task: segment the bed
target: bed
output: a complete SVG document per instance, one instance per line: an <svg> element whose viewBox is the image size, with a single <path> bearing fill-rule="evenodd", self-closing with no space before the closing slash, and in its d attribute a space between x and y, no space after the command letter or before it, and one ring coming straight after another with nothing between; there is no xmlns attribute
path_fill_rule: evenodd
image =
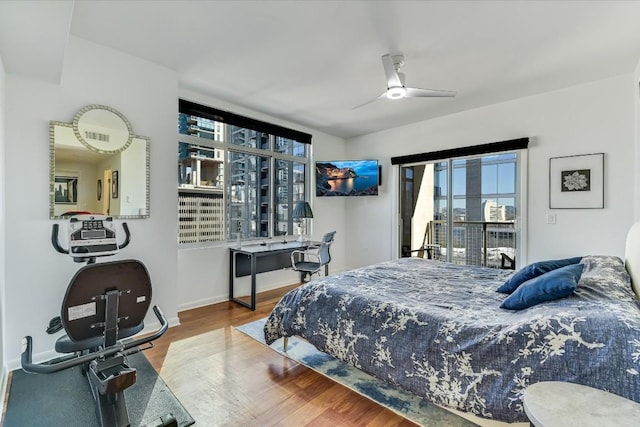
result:
<svg viewBox="0 0 640 427"><path fill-rule="evenodd" d="M405 389L438 405L487 419L509 422L527 421L522 404L523 392L527 386L540 381L568 381L606 390L640 403L640 302L632 287L631 278L640 267L640 226L635 224L628 237L625 262L616 256L583 256L579 262L583 271L571 296L541 303L518 311L499 308L508 295L495 291L515 272L450 264L418 258L402 258L315 280L287 293L273 309L264 327L265 339L268 344L282 337L299 336L323 351L395 386Z"/></svg>

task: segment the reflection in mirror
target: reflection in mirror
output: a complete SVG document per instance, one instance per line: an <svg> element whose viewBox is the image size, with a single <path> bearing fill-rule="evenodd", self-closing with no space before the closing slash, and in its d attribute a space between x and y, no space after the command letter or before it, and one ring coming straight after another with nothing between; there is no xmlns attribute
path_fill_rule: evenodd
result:
<svg viewBox="0 0 640 427"><path fill-rule="evenodd" d="M74 119L73 124L54 121L50 122L50 219L63 218L73 213L91 213L111 215L119 219L147 218L149 214L149 138L132 134L130 123L119 113L109 107L94 105L81 109Z"/></svg>

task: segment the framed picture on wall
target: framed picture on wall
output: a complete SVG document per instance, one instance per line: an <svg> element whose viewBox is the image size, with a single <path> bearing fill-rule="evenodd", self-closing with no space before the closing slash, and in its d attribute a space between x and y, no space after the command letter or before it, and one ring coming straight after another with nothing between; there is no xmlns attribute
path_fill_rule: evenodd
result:
<svg viewBox="0 0 640 427"><path fill-rule="evenodd" d="M74 176L55 176L54 182L55 204L77 204L78 181L78 177Z"/></svg>
<svg viewBox="0 0 640 427"><path fill-rule="evenodd" d="M111 186L111 196L113 199L117 199L118 197L119 190L118 171L113 171L112 173Z"/></svg>
<svg viewBox="0 0 640 427"><path fill-rule="evenodd" d="M604 153L588 154L550 158L549 169L549 209L604 209Z"/></svg>

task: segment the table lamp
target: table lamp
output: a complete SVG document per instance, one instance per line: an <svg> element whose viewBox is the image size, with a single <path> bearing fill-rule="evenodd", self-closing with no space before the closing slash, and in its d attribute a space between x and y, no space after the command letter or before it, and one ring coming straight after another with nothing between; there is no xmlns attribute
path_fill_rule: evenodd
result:
<svg viewBox="0 0 640 427"><path fill-rule="evenodd" d="M299 235L297 241L302 243L303 237L306 232L306 226L305 219L309 218L313 218L313 213L310 206L308 202L304 201L298 201L293 209L292 218L298 220L298 233Z"/></svg>

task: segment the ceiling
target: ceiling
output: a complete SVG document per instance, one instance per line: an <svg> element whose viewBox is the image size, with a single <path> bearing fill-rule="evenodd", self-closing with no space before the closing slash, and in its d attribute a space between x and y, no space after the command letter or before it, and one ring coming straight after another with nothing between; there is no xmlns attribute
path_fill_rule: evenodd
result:
<svg viewBox="0 0 640 427"><path fill-rule="evenodd" d="M69 34L145 59L178 72L181 86L225 101L344 138L349 138L456 112L634 71L640 59L640 1L197 1L89 1L27 2L1 1L0 6L0 52L6 72L59 82L65 46ZM456 98L382 99L359 108L352 108L380 95L387 88L380 56L386 53L404 53L407 86L458 91Z"/></svg>

